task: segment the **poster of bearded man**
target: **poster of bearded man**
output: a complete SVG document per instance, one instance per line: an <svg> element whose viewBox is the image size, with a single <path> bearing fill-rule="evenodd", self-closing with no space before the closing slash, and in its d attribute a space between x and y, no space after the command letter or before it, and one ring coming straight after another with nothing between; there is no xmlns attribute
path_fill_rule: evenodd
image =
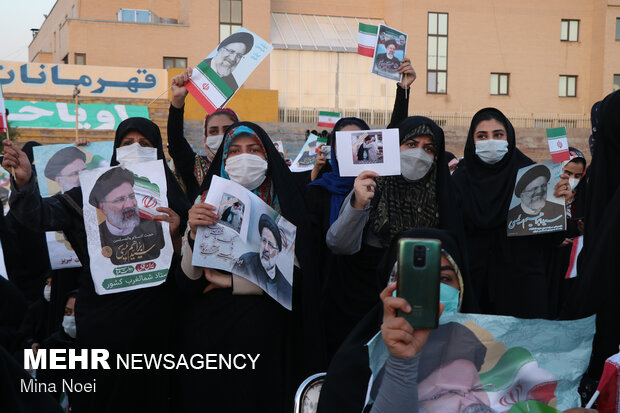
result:
<svg viewBox="0 0 620 413"><path fill-rule="evenodd" d="M163 283L167 277L172 258L173 251L168 222L153 220L157 207L167 207L166 184L165 173L161 159L124 167L120 166L80 172L80 179L84 196L83 210L93 281L97 294L107 294L154 286Z"/></svg>

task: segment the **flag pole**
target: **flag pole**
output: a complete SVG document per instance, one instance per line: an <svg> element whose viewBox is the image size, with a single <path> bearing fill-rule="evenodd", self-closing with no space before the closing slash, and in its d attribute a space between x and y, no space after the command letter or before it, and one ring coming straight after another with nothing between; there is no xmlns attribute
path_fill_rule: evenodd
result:
<svg viewBox="0 0 620 413"><path fill-rule="evenodd" d="M77 144L79 138L78 135L79 124L78 119L78 108L79 110L78 96L80 93L80 89L78 88L78 84L75 84L73 94L74 99L75 103L75 140Z"/></svg>
<svg viewBox="0 0 620 413"><path fill-rule="evenodd" d="M10 140L10 135L9 128L8 119L6 119L6 126L7 124L6 133L6 139L9 140ZM11 167L11 173L14 179L16 179L15 172L15 171L14 167Z"/></svg>

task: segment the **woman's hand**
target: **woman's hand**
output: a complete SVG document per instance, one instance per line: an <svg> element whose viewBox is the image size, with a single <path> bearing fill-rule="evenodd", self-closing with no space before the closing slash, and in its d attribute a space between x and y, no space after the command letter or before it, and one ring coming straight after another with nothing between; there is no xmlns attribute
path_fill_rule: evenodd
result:
<svg viewBox="0 0 620 413"><path fill-rule="evenodd" d="M21 188L29 182L31 178L32 172L31 164L26 154L26 153L14 146L13 142L7 139L3 141L4 149L4 157L2 163L2 167L13 175L17 189Z"/></svg>
<svg viewBox="0 0 620 413"><path fill-rule="evenodd" d="M204 268L203 270L205 278L211 283L203 290L203 294L217 288L232 288L232 275L224 274L214 269Z"/></svg>
<svg viewBox="0 0 620 413"><path fill-rule="evenodd" d="M188 223L190 227L190 237L195 240L197 228L200 226L207 226L214 225L220 217L216 212L216 207L209 204L201 203L193 206L189 211L189 216Z"/></svg>
<svg viewBox="0 0 620 413"><path fill-rule="evenodd" d="M402 357L412 357L420 353L430 334L431 329L415 329L402 317L397 317L397 310L409 313L412 309L405 299L391 296L396 287L397 283L392 283L383 290L380 296L384 306L383 323L381 327L382 335L384 341L390 353L395 356ZM443 312L444 305L439 303L439 315Z"/></svg>
<svg viewBox="0 0 620 413"><path fill-rule="evenodd" d="M374 179L380 175L373 171L362 171L354 181L354 192L353 207L360 210L364 209L370 202L373 197L376 186Z"/></svg>
<svg viewBox="0 0 620 413"><path fill-rule="evenodd" d="M404 89L408 89L412 83L416 80L416 73L413 67L409 58L405 56L401 62L401 64L397 70L402 74L402 78L401 82L397 83L398 86Z"/></svg>
<svg viewBox="0 0 620 413"><path fill-rule="evenodd" d="M176 76L171 79L171 88L172 92L171 97L171 104L175 107L179 109L183 107L185 102L185 99L188 93L188 90L184 86L188 83L192 73L192 68L187 68L185 71Z"/></svg>
<svg viewBox="0 0 620 413"><path fill-rule="evenodd" d="M554 196L559 197L563 197L567 203L573 195L572 190L569 184L569 176L565 174L560 174L560 181L555 185L554 192Z"/></svg>
<svg viewBox="0 0 620 413"><path fill-rule="evenodd" d="M323 144L321 144L317 150L317 154L315 163L311 172L311 181L315 181L318 177L319 172L320 172L327 162L326 155L326 151L322 148Z"/></svg>
<svg viewBox="0 0 620 413"><path fill-rule="evenodd" d="M181 234L179 233L179 229L181 220L179 215L175 211L170 208L164 207L159 207L155 210L164 214L159 215L155 215L153 218L154 220L159 222L164 221L169 223L169 228L174 248L174 252L178 254L181 252L182 240Z"/></svg>

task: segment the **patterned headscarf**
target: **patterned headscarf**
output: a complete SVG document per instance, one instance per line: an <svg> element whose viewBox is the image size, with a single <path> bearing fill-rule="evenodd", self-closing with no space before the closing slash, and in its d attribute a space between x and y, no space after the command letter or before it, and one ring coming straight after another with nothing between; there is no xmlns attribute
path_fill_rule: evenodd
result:
<svg viewBox="0 0 620 413"><path fill-rule="evenodd" d="M253 130L246 126L242 125L236 127L228 132L223 143L223 151L222 162L220 172L220 176L226 179L230 179L225 170L225 166L230 146L235 139L243 135L252 137L260 147L267 161L268 161L267 153L262 142ZM267 177L260 186L252 191L266 203L279 213L281 213L278 198L275 192L271 178L268 175Z"/></svg>
<svg viewBox="0 0 620 413"><path fill-rule="evenodd" d="M423 178L414 182L410 182L404 179L402 175L381 177L376 179L375 195L372 201L369 224L371 229L378 237L382 245L387 247L395 235L402 231L422 227L438 228L440 223L439 214L439 209L436 192L437 160L437 154L435 154L433 165ZM416 122L406 130L401 129L400 138L401 144L408 140L421 135L431 136L435 149L438 146L434 134L430 125Z"/></svg>

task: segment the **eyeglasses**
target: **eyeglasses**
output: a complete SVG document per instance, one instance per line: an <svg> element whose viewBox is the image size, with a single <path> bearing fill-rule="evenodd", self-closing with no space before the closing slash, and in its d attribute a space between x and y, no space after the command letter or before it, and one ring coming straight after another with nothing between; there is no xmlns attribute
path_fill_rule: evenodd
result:
<svg viewBox="0 0 620 413"><path fill-rule="evenodd" d="M271 249L273 250L277 249L277 246L270 242L270 241L263 237L261 237L261 241L262 245L267 246Z"/></svg>
<svg viewBox="0 0 620 413"><path fill-rule="evenodd" d="M129 199L130 200L135 201L136 197L135 193L131 193L130 195L126 196L122 196L110 201L101 201L110 204L116 205L120 205L124 203Z"/></svg>
<svg viewBox="0 0 620 413"><path fill-rule="evenodd" d="M419 401L420 403L430 401L435 401L441 399L449 398L457 396L464 398L473 393L485 392L487 387L494 387L494 384L488 384L486 385L478 385L471 388L467 390L463 390L449 389L442 390L425 399Z"/></svg>
<svg viewBox="0 0 620 413"><path fill-rule="evenodd" d="M522 194L526 194L528 195L539 192L547 192L547 186L550 184L548 183L535 187L528 190L524 190L520 193Z"/></svg>
<svg viewBox="0 0 620 413"><path fill-rule="evenodd" d="M243 58L244 57L244 53L235 52L235 51L230 49L226 47L222 47L221 50L225 50L224 51L227 55L232 56L235 60L239 60Z"/></svg>

